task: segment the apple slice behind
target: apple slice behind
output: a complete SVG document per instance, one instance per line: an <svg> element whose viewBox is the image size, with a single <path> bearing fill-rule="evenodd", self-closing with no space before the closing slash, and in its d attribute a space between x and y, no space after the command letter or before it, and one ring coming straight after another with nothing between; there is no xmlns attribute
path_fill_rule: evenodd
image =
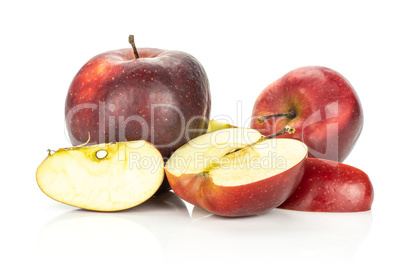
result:
<svg viewBox="0 0 402 268"><path fill-rule="evenodd" d="M165 165L165 171L172 189L179 197L192 204L203 208L217 215L233 217L256 215L278 206L288 198L296 188L304 173L304 164L307 157L307 146L298 140L290 139L266 139L257 130L241 128L229 128L208 133L198 137L176 150Z"/></svg>
<svg viewBox="0 0 402 268"><path fill-rule="evenodd" d="M206 133L212 132L218 130L229 128L235 128L237 127L230 124L223 122L212 119L209 122L208 127Z"/></svg>
<svg viewBox="0 0 402 268"><path fill-rule="evenodd" d="M373 187L367 174L360 169L344 164L333 161L321 159L309 158L306 162L305 173L301 182L295 191L280 207L285 209L318 212L357 212L370 210L374 197Z"/></svg>
<svg viewBox="0 0 402 268"><path fill-rule="evenodd" d="M38 185L43 192L54 200L73 206L90 210L101 211L116 211L131 208L147 200L157 191L161 184L164 176L163 159L160 153L152 144L142 140L138 141L122 142L79 147L63 148L48 156L37 169L36 177Z"/></svg>

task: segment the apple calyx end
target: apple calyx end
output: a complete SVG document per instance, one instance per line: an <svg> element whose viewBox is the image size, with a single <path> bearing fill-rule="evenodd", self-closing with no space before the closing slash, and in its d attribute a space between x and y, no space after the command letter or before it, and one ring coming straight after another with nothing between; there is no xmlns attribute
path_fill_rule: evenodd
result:
<svg viewBox="0 0 402 268"><path fill-rule="evenodd" d="M294 130L296 129L292 127L287 125L285 128L285 131L289 134L294 134L296 130Z"/></svg>
<svg viewBox="0 0 402 268"><path fill-rule="evenodd" d="M284 127L284 128L277 132L266 136L262 137L263 140L274 138L281 135L286 133L290 134L294 134L296 130L294 130L296 129L288 125Z"/></svg>
<svg viewBox="0 0 402 268"><path fill-rule="evenodd" d="M205 179L209 178L210 176L209 171L207 170L202 172L201 172L197 174L197 176L201 176Z"/></svg>

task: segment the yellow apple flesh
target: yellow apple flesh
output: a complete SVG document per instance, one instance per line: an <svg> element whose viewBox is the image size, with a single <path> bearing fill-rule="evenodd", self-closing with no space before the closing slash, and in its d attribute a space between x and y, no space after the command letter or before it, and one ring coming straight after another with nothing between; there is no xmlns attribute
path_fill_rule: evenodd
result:
<svg viewBox="0 0 402 268"><path fill-rule="evenodd" d="M37 169L37 182L42 191L54 200L77 207L97 211L116 211L131 208L149 199L158 189L162 182L164 176L162 155L154 146L145 141L131 141L79 147L63 148L48 156Z"/></svg>
<svg viewBox="0 0 402 268"><path fill-rule="evenodd" d="M206 134L207 133L223 129L230 128L236 128L236 126L231 125L227 123L211 119L209 122L207 130Z"/></svg>

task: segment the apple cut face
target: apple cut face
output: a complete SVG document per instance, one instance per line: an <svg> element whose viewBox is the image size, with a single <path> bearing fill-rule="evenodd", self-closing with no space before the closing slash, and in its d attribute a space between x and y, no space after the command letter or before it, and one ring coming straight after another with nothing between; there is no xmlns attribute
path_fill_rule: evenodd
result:
<svg viewBox="0 0 402 268"><path fill-rule="evenodd" d="M304 172L304 163L307 156L307 148L305 144L297 140L291 139L264 139L258 131L250 129L238 128L230 128L216 131L197 137L177 150L166 163L165 170L170 184L174 192L183 199L197 206L202 207L215 214L225 216L245 216L258 214L278 206L287 199L297 186L301 179Z"/></svg>
<svg viewBox="0 0 402 268"><path fill-rule="evenodd" d="M131 208L149 199L158 189L164 177L163 164L163 159L159 151L152 145L145 141L131 141L80 147L75 147L60 149L53 154L48 156L37 169L37 182L42 191L54 200L77 207L97 211L116 211Z"/></svg>

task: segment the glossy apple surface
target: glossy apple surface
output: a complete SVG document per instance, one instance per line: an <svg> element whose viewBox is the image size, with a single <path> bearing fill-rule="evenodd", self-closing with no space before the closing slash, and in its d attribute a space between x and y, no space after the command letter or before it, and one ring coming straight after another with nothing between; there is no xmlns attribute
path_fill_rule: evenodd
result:
<svg viewBox="0 0 402 268"><path fill-rule="evenodd" d="M80 147L63 148L48 156L37 169L36 177L38 185L43 192L54 200L73 206L90 210L101 211L115 211L127 209L142 203L151 197L159 188L164 178L163 159L159 151L151 144L145 141L131 141L108 144L104 144Z"/></svg>
<svg viewBox="0 0 402 268"><path fill-rule="evenodd" d="M67 131L73 145L83 144L90 138L89 144L93 144L137 140L147 140L156 146L160 151L165 159L169 157L171 153L191 139L206 132L210 111L210 94L207 76L201 64L192 56L184 52L145 48L138 48L139 58L135 58L133 49L124 49L107 52L96 56L88 61L80 70L74 78L70 86L66 100L65 111Z"/></svg>
<svg viewBox="0 0 402 268"><path fill-rule="evenodd" d="M260 141L262 137L258 131L250 129L234 128L229 128L216 131L197 137L177 150L167 162L165 168L166 175L173 190L177 195L188 202L205 209L217 215L233 217L256 215L278 206L288 198L296 188L302 177L304 170L304 163L307 156L307 148L302 142L292 139L271 139Z"/></svg>
<svg viewBox="0 0 402 268"><path fill-rule="evenodd" d="M359 169L348 165L327 160L320 159L308 158L305 167L305 172L302 180L296 190L279 208L305 211L322 212L357 212L370 210L374 197L373 187L367 174Z"/></svg>
<svg viewBox="0 0 402 268"><path fill-rule="evenodd" d="M310 157L326 159L342 162L353 148L361 132L363 125L363 111L358 96L350 83L339 73L328 68L317 66L297 68L288 73L264 89L258 97L253 108L251 127L258 130L264 135L272 133L286 125L294 127L296 131L293 135L284 134L278 138L293 138L301 141L308 145ZM262 123L258 123L258 117L275 114L293 112L288 116L277 117L269 119Z"/></svg>

